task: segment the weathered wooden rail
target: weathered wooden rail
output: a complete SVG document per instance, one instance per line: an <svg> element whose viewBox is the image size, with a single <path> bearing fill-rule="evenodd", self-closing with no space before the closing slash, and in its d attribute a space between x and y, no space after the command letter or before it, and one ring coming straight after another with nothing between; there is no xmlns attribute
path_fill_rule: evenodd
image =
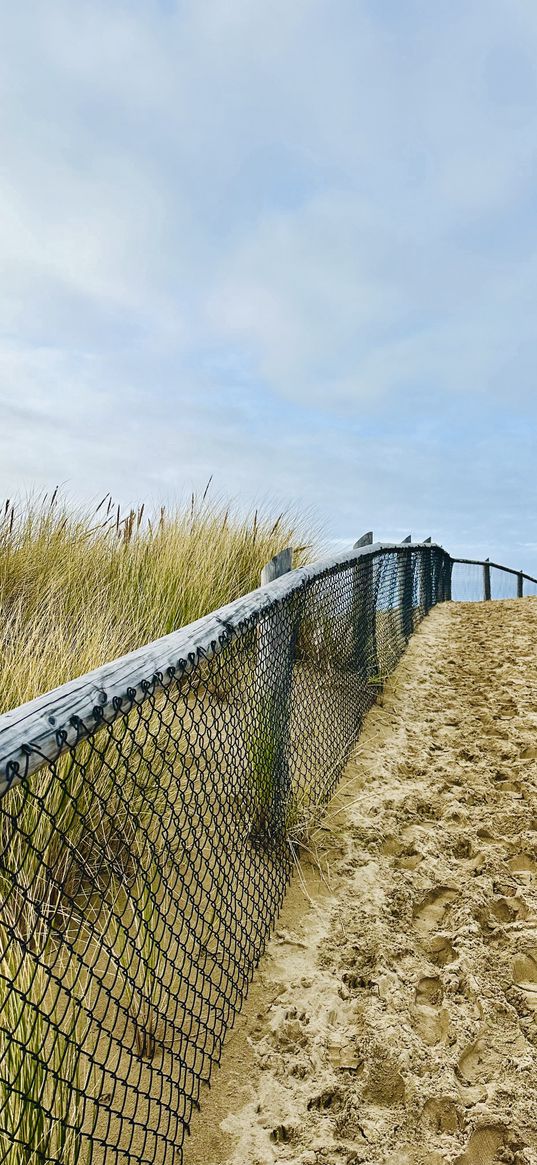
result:
<svg viewBox="0 0 537 1165"><path fill-rule="evenodd" d="M219 652L251 617L263 618L273 607L328 571L338 568L345 570L363 561L371 562L387 551L404 556L424 545L419 543L404 545L380 542L368 544L291 571L291 550L284 550L264 568L262 586L186 626L98 668L0 716L0 796L22 777L28 776L84 738L95 734L103 722L109 725L135 704L145 701L148 686L165 687L193 669L201 657L209 658Z"/></svg>

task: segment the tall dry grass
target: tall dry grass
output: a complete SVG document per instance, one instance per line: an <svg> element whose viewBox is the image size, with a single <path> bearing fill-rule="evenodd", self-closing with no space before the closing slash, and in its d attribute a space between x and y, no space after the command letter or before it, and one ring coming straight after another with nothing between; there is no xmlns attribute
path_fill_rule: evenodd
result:
<svg viewBox="0 0 537 1165"><path fill-rule="evenodd" d="M184 625L259 585L260 568L276 553L291 543L295 549L295 566L306 560L311 542L302 524L285 516L256 511L243 518L223 503L210 501L207 490L201 497L191 496L190 505L148 513L143 505L123 515L108 496L93 510L73 510L55 490L53 497L5 504L0 519L0 712L15 707L39 694Z"/></svg>

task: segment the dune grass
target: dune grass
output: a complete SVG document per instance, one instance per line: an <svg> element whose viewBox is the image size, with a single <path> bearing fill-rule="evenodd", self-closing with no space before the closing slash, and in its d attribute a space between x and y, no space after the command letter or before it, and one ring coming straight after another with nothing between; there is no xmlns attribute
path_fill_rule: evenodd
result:
<svg viewBox="0 0 537 1165"><path fill-rule="evenodd" d="M80 1133L85 1082L80 1063L80 1033L76 1008L61 1008L61 1014L54 1016L54 995L51 991L46 967L7 933L6 928L0 924L0 1095L0 1156L7 1165L46 1165L50 1162L64 1162L68 1165L82 1165L86 1158ZM66 966L63 970L66 992L69 973ZM50 1018L56 1018L56 1028L50 1027Z"/></svg>
<svg viewBox="0 0 537 1165"><path fill-rule="evenodd" d="M0 711L7 710L105 662L179 628L258 586L261 568L275 554L288 545L294 546L294 566L304 562L312 545L303 525L283 514L255 511L243 518L223 503L210 501L207 491L200 497L192 496L189 505L148 513L144 505L123 515L108 496L93 511L72 509L56 490L52 497L5 504L0 517Z"/></svg>
<svg viewBox="0 0 537 1165"><path fill-rule="evenodd" d="M2 1148L10 1165L61 1160L64 1165L79 1165L84 1156L78 1132L84 1109L79 1100L76 1047L77 1006L74 994L58 1026L50 1026L47 999L48 965L54 965L63 929L76 922L80 933L91 932L124 982L123 998L139 1045L142 1038L146 1055L152 1031L151 998L159 991L158 912L152 911L156 873L143 872L148 846L158 855L159 800L166 796L152 774L145 725L134 717L120 722L98 755L85 742L57 764L55 773L47 767L33 778L28 791L14 787L3 802L0 818L2 937L0 956L0 1097ZM284 515L254 512L244 518L205 494L184 506L151 514L142 506L123 515L108 496L92 511L73 510L56 490L52 497L5 504L0 517L0 712L14 707L97 666L168 633L258 586L261 568L278 551L293 544L295 566L306 560L310 548L302 530ZM95 892L102 897L102 916L97 918L87 906ZM103 865L109 882L101 885ZM155 737L161 728L155 712Z"/></svg>

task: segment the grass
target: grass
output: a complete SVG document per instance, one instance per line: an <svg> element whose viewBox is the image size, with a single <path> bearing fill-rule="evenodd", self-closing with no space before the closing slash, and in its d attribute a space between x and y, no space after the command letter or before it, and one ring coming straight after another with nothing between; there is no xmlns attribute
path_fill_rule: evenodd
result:
<svg viewBox="0 0 537 1165"><path fill-rule="evenodd" d="M43 1006L51 1007L48 977L45 967L0 927L1 964L0 969L0 1154L5 1165L46 1165L51 1161L74 1165L82 1165L86 1158L80 1133L83 1104L83 1087L76 1011L72 1006L66 1013L65 1004L61 1010L61 1026L51 1030L47 1012L43 1013ZM69 971L65 968L66 986Z"/></svg>
<svg viewBox="0 0 537 1165"><path fill-rule="evenodd" d="M14 787L3 802L0 823L2 925L0 960L0 1034L2 1151L10 1165L56 1161L69 1165L81 1160L76 1044L77 1007L75 996L64 1011L59 1030L50 1025L47 964L58 967L63 933L75 925L81 934L90 931L124 981L124 1003L132 1019L133 1039L139 1054L150 1059L161 988L159 946L153 907L160 888L157 866L147 853L157 853L166 793L152 769L156 736L164 731L158 750L167 762L170 740L157 717L149 725L134 714L105 735L104 760L87 741L58 763L55 773L45 767L30 780L30 791ZM148 513L144 505L123 515L107 495L93 511L72 510L56 491L51 497L6 504L0 517L0 712L12 708L101 664L176 629L258 586L262 565L290 543L295 549L295 566L306 560L308 549L301 529L286 517L256 511L244 518L204 494L185 507ZM182 759L176 755L168 770L179 771ZM103 902L100 917L95 916L95 897Z"/></svg>
<svg viewBox="0 0 537 1165"><path fill-rule="evenodd" d="M0 515L0 712L12 708L105 662L183 626L259 585L260 570L271 557L289 544L294 546L294 566L302 564L311 549L302 525L284 516L255 511L243 518L223 503L209 501L207 490L200 498L192 497L189 506L149 513L143 505L123 516L108 496L93 510L72 510L58 494L21 503L6 502Z"/></svg>

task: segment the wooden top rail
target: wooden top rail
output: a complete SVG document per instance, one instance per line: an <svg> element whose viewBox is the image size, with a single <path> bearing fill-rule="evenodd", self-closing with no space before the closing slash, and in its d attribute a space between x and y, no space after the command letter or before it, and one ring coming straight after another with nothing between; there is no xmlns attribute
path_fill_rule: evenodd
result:
<svg viewBox="0 0 537 1165"><path fill-rule="evenodd" d="M379 542L333 556L289 572L190 624L96 669L16 708L0 715L0 796L20 778L29 775L60 755L82 739L94 735L104 721L108 724L147 698L147 687L166 687L176 678L189 673L201 657L208 658L220 652L233 634L240 632L251 618L266 615L275 604L330 570L345 569L359 561L389 552L400 554L412 549L431 550L431 544L399 544ZM65 733L65 739L59 738L58 733Z"/></svg>
<svg viewBox="0 0 537 1165"><path fill-rule="evenodd" d="M453 564L475 565L482 567L486 565L492 568L497 569L516 576L520 576L529 581L537 585L537 579L521 571L516 570L488 560L476 560L464 558L451 558Z"/></svg>

